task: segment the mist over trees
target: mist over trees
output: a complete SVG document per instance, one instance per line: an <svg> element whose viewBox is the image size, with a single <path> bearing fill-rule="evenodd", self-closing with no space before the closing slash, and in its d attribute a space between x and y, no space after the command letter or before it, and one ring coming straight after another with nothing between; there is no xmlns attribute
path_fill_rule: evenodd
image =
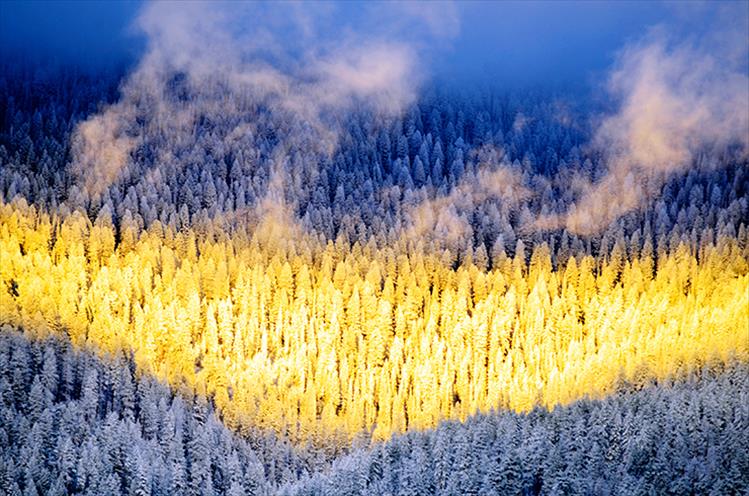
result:
<svg viewBox="0 0 749 496"><path fill-rule="evenodd" d="M399 494L743 494L749 491L749 292L749 181L743 72L694 51L670 50L668 44L647 44L623 57L618 110L577 87L455 89L435 84L413 91L415 48L406 42L367 44L360 51L310 51L307 72L279 64L267 68L221 37L174 46L169 27L190 33L194 23L178 15L173 26L150 24L158 3L142 19L153 43L136 67L98 74L12 59L0 60L0 489L9 494ZM650 114L646 88L657 88L667 105ZM701 56L690 80L680 77L691 52ZM712 84L717 74L727 80L724 100ZM209 18L197 26L221 35Z"/></svg>
<svg viewBox="0 0 749 496"><path fill-rule="evenodd" d="M382 122L371 115L355 115L346 120L337 150L330 156L305 146L304 130L252 107L229 115L203 115L179 145L162 141L170 137L154 132L131 154L124 171L102 195L92 198L70 169L70 144L77 122L92 110L98 101L112 99L117 80L76 80L75 74L22 76L13 65L3 73L1 194L5 202L21 198L43 209L70 213L79 209L92 219L113 224L118 242L126 231L139 232L155 224L177 231L194 225L252 232L269 212L259 207L270 199L284 210L290 209L301 228L323 242L328 240L382 247L400 241L432 251L449 248L458 262L471 252L484 250L489 258L501 250L512 257L519 239L529 251L537 244L547 243L554 263L566 263L569 254L607 255L618 240L622 249L641 250L648 242L656 252L683 241L693 249L722 235L743 237L748 213L745 158L733 156L730 149L702 152L685 174L665 175L666 181L653 201L596 232L583 236L565 228L549 231L533 227L536 218L568 210L577 199L569 179L597 180L606 170L601 157L584 151L589 136L581 109L571 108L574 96L538 90L453 96L436 90L401 117ZM473 185L483 180L480 171L507 167L532 194L525 198L502 199L492 192L472 198L476 191L440 207L419 240L405 239L404 233L420 222L417 206L446 196L459 185ZM229 136L244 121L253 124L245 135ZM273 156L278 142L288 143L284 156ZM445 235L457 226L461 233L459 239ZM159 156L165 148L171 152L167 161ZM175 83L172 98L178 98L179 86Z"/></svg>

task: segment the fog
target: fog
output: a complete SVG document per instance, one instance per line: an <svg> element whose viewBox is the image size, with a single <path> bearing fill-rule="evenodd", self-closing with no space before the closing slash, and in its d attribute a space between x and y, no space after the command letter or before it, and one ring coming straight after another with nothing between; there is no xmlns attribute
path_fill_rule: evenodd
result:
<svg viewBox="0 0 749 496"><path fill-rule="evenodd" d="M319 156L330 156L337 147L340 121L361 108L379 117L399 116L432 81L468 90L488 84L496 88L581 84L603 97L607 111L587 116L593 127L587 149L604 157L603 170L596 181L580 176L571 181L577 200L568 211L536 219L534 229L566 229L581 234L591 234L654 198L669 175L686 170L703 149L738 146L738 153L745 155L749 138L748 9L747 3L542 2L316 3L292 2L108 2L36 2L0 3L0 31L4 57L31 57L89 68L127 63L131 68L123 80L118 100L80 123L74 133L72 169L92 199L100 195L123 174L138 143L150 142L159 164L172 162L202 116L236 117L234 130L218 138L227 149L260 124L242 118L248 107L258 104L312 132L292 133L273 150L273 173L260 217L289 216L281 190L287 179L283 164L290 149L304 149ZM504 165L489 160L474 178L464 178L448 196L428 201L415 210L417 232L434 229L460 234L457 205L494 196L514 203L530 194ZM523 127L523 115L516 115L515 128Z"/></svg>

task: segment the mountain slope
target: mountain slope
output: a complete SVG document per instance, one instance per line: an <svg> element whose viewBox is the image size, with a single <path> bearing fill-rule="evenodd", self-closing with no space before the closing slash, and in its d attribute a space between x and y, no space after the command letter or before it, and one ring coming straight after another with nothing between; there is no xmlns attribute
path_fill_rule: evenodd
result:
<svg viewBox="0 0 749 496"><path fill-rule="evenodd" d="M704 368L701 373L692 373L678 381L667 381L638 390L628 387L603 400L584 400L550 411L538 409L528 414L502 413L475 416L464 422L446 421L435 430L409 433L395 438L368 451L358 451L336 461L331 471L317 474L281 491L286 495L421 494L460 495L605 494L696 494L733 495L746 494L749 489L749 366L736 364L726 367Z"/></svg>
<svg viewBox="0 0 749 496"><path fill-rule="evenodd" d="M4 447L0 461L0 485L9 495L58 494L228 494L344 495L368 494L745 494L749 487L749 365L707 365L698 373L683 373L680 378L641 388L625 384L606 400L583 400L549 411L538 408L527 414L498 412L470 417L464 422L444 421L434 430L408 433L334 459L318 450L296 450L278 436L256 432L243 437L225 428L205 401L176 394L154 379L134 375L132 362L123 357L102 359L88 352L75 351L63 340L36 341L5 327L0 336L0 443Z"/></svg>
<svg viewBox="0 0 749 496"><path fill-rule="evenodd" d="M135 375L133 362L123 357L101 359L88 352L73 350L69 344L56 338L38 342L5 327L0 332L0 444L0 492L11 495L114 494L201 494L270 494L278 484L295 480L311 468L326 466L326 460L314 450L301 451L271 434L249 433L244 440L223 426L210 405L199 397L189 398L171 392L168 387L149 377Z"/></svg>

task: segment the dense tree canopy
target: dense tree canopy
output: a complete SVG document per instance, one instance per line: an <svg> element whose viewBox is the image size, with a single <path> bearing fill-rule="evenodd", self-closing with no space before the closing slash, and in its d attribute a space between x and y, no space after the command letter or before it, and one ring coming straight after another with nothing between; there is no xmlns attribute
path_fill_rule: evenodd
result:
<svg viewBox="0 0 749 496"><path fill-rule="evenodd" d="M177 75L163 95L173 108L192 114L194 127L165 120L147 97L134 102L132 127L122 132L134 145L121 167L102 177L81 165L79 124L116 96L116 76L95 77L5 62L0 71L0 325L0 393L5 438L0 478L10 493L163 494L263 494L280 488L293 494L490 494L683 492L737 494L747 489L746 363L749 359L749 166L732 148L704 148L685 172L632 179L648 201L598 230L584 231L539 222L575 208L581 183L598 181L608 170L602 151L588 147L590 106L567 103L587 100L571 90L489 91L466 94L435 88L400 115L386 118L369 110L329 118L335 147L322 146L320 133L308 123L218 90L198 105Z"/></svg>

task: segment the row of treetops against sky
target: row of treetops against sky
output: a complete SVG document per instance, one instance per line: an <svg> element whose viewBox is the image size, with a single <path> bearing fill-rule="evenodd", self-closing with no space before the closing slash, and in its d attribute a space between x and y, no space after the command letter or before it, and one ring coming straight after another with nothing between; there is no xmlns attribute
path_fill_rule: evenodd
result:
<svg viewBox="0 0 749 496"><path fill-rule="evenodd" d="M303 239L284 250L240 234L176 232L158 226L126 239L107 223L92 224L82 213L59 219L20 204L0 204L0 321L33 333L66 333L75 345L91 345L107 354L131 349L140 372L154 374L178 389L211 396L229 426L266 426L299 441L369 433L377 440L405 430L429 428L446 418L463 418L473 413L501 407L525 412L537 405L551 407L588 396L601 397L612 391L622 379L636 381L663 378L710 360L748 360L749 276L747 241L724 236L696 251L683 243L669 250L615 251L599 260L582 254L553 269L547 246L539 245L531 253L493 259L490 271L469 261L456 268L439 256L405 250L397 245L381 249Z"/></svg>

